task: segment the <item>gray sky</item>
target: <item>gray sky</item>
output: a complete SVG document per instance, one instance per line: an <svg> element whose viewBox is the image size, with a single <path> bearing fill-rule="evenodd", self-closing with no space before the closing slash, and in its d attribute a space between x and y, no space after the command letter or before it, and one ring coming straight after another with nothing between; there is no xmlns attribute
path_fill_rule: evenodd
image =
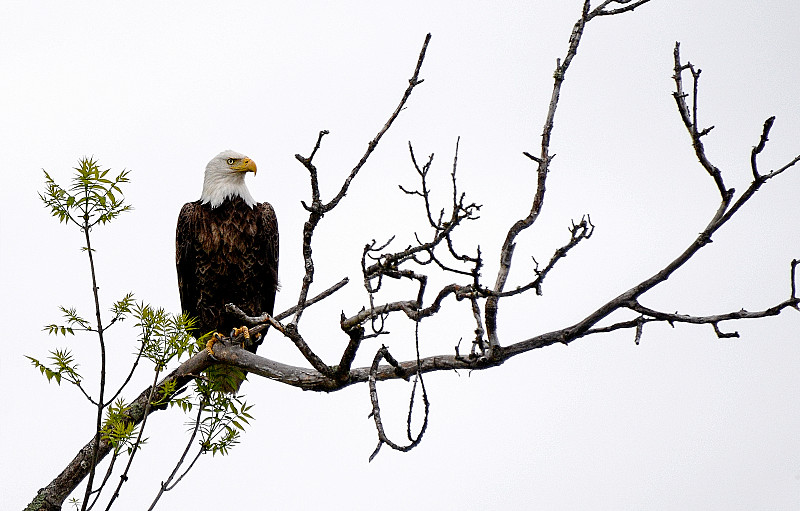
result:
<svg viewBox="0 0 800 511"><path fill-rule="evenodd" d="M348 275L353 283L305 318L304 335L325 360L333 362L347 341L336 323L341 310L351 314L367 303L358 279L362 245L397 233L399 247L425 228L418 207L395 187L416 185L406 146L410 139L420 156L435 152L437 198L445 201L455 139L460 136L460 188L483 207L481 221L466 228L458 242L467 251L479 243L487 261L484 278L493 283L499 246L510 223L526 214L533 194L534 168L521 152L537 150L557 57L562 57L581 2L408 2L397 8L361 2L136 3L125 6L75 2L6 2L0 5L0 173L0 306L8 338L0 364L0 379L6 392L0 428L0 498L9 509L21 508L60 471L92 434L93 411L75 388L50 386L22 355L45 358L49 349L70 345L87 377L98 364L93 337L49 338L40 327L59 320L58 305L73 306L91 316L90 286L79 233L52 220L38 199L44 169L65 185L78 158L92 154L105 168L132 170L126 196L136 210L93 232L104 306L133 290L138 298L179 311L174 265L174 226L181 204L199 197L205 163L227 147L252 156L260 172L247 178L253 197L273 203L281 222L281 289L276 308L282 311L295 301L302 269L298 261L309 177L293 154L308 154L320 129L331 130L316 158L324 195L330 197L400 99L427 31L433 34L419 87L342 204L318 229L315 250L317 292ZM238 505L298 509L327 508L600 509L795 509L800 502L800 392L798 314L720 327L741 332L741 339L717 340L711 327L649 326L636 347L631 332L599 336L522 355L491 371L428 376L432 420L422 445L406 455L384 449L372 464L366 461L376 442L366 385L323 396L253 378L244 388L257 418L230 457L202 459L189 477L161 500L161 509L216 509L234 496ZM716 186L697 164L670 93L674 41L681 40L683 56L702 68L700 123L717 127L705 140L708 155L738 191L749 185L749 153L767 116L778 116L760 168L780 167L800 152L799 6L794 1L707 2L656 0L635 13L591 22L568 75L556 120L547 201L540 222L519 239L510 285L527 282L533 256L543 262L566 240L569 221L589 212L598 230L549 275L542 298L530 295L501 302L501 342L508 344L569 324L661 268L683 250L707 223L718 204ZM789 260L800 257L798 202L800 168L772 181L690 264L641 301L654 308L698 315L767 308L789 297ZM184 446L187 417L174 410L152 416L149 445L139 456L119 509L146 508ZM450 303L443 321L423 326L422 354L447 353L473 329L460 305ZM396 439L402 439L409 384L383 384L381 400ZM112 331L112 386L129 362L135 333L124 325ZM413 348L407 327L399 321L389 324L395 335L383 340L397 357L410 358ZM303 362L274 332L258 353L290 364ZM143 369L127 397L135 396L152 376ZM366 365L380 341L365 345L358 365Z"/></svg>

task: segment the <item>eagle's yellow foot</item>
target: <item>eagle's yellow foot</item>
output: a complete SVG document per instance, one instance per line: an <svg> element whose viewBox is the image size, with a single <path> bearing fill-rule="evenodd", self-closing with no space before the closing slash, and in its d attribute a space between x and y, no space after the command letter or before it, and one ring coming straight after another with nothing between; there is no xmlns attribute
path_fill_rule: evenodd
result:
<svg viewBox="0 0 800 511"><path fill-rule="evenodd" d="M215 332L214 332L212 336L207 342L206 347L206 351L207 351L209 355L214 356L213 347L214 344L219 341L223 338L219 333Z"/></svg>
<svg viewBox="0 0 800 511"><path fill-rule="evenodd" d="M249 327L243 326L238 328L234 328L231 334L231 338L234 338L240 334L244 335L244 339L242 343L242 347L244 348L250 338Z"/></svg>

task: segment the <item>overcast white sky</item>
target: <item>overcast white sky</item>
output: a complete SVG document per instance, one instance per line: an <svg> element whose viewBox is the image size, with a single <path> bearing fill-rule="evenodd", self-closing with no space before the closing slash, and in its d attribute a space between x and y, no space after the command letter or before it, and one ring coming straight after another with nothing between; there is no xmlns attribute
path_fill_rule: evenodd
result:
<svg viewBox="0 0 800 511"><path fill-rule="evenodd" d="M319 228L315 246L317 291L349 275L353 282L327 306L305 316L304 333L325 360L333 362L347 341L336 325L341 310L351 314L367 303L357 279L363 243L397 234L401 245L425 228L420 215L395 185L415 185L406 145L410 139L420 156L435 152L439 197L444 199L455 140L461 135L459 166L462 190L483 206L481 220L457 239L465 250L479 243L487 260L486 281L494 282L498 247L509 225L529 210L535 169L521 152L535 152L551 90L555 58L563 56L580 1L408 2L389 7L370 2L140 2L127 5L74 2L4 2L0 7L0 308L6 333L0 373L5 398L0 426L0 501L9 509L21 509L91 438L94 412L75 389L47 384L22 355L45 358L49 349L70 345L88 376L98 363L92 337L50 338L40 328L59 319L59 304L91 314L87 267L79 233L52 220L35 194L43 187L43 169L65 184L80 156L92 155L106 168L132 170L126 196L136 210L94 233L102 300L106 306L127 292L176 312L180 310L174 268L174 225L181 204L199 198L205 162L227 147L250 155L260 172L247 180L255 198L273 203L281 224L281 290L278 311L294 303L302 268L298 261L308 176L293 154L308 154L320 129L331 131L317 157L323 191L329 198L399 101L427 32L433 33L420 85L343 203ZM650 326L637 347L631 331L526 353L489 372L430 374L431 423L422 444L407 455L384 449L374 462L366 462L376 442L366 385L327 395L306 393L255 377L244 387L257 419L228 458L202 459L189 477L161 500L161 509L273 508L278 509L513 509L796 509L800 504L800 315L791 311L777 318L720 326L741 332L741 339L718 340L710 327ZM778 116L760 168L775 168L800 153L799 5L791 0L707 2L656 0L634 13L591 22L563 90L552 146L555 158L541 222L519 239L510 286L527 281L531 255L544 262L566 239L569 221L589 212L598 230L563 261L545 282L544 293L501 302L501 341L506 345L571 323L664 266L689 244L717 209L717 188L697 164L670 95L673 42L681 40L683 56L702 68L700 122L717 126L705 140L709 158L723 170L727 185L743 190L749 182L748 156L767 116ZM789 260L799 257L800 167L771 182L693 261L642 302L663 310L702 315L768 307L789 297ZM187 420L175 410L152 415L148 443L124 489L119 509L146 509L183 447ZM423 354L446 353L474 327L456 320L423 326ZM402 433L409 384L384 384L381 400L396 436ZM122 325L110 340L116 382L134 350L132 332ZM258 353L288 363L303 363L274 332ZM383 340L398 357L411 357L411 339L400 321L389 325L398 335ZM135 396L152 376L143 370L127 397ZM365 344L359 365L366 365L380 341Z"/></svg>

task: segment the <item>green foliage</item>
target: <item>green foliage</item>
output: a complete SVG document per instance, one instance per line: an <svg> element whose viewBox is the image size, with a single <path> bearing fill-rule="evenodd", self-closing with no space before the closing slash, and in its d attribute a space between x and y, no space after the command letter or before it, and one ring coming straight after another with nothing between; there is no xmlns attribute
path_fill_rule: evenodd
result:
<svg viewBox="0 0 800 511"><path fill-rule="evenodd" d="M168 380L156 388L156 393L152 402L151 400L151 406L156 407L162 406L168 404L173 407L178 399L171 399L172 395L176 392L177 385L177 381L173 380Z"/></svg>
<svg viewBox="0 0 800 511"><path fill-rule="evenodd" d="M127 315L131 313L132 308L134 304L133 293L128 293L121 300L115 301L111 308L111 312L113 313L112 322L120 321L124 320Z"/></svg>
<svg viewBox="0 0 800 511"><path fill-rule="evenodd" d="M45 325L44 330L51 334L57 334L66 335L68 333L73 335L76 329L86 331L92 331L92 328L88 321L77 315L77 312L75 308L68 309L60 305L60 309L67 322L68 326L55 324Z"/></svg>
<svg viewBox="0 0 800 511"><path fill-rule="evenodd" d="M81 158L68 187L62 187L44 170L45 188L39 196L51 213L61 222L76 225L85 235L88 247L91 227L109 222L132 208L123 200L122 185L128 182L129 171L124 170L113 175L109 169L103 170L94 158ZM152 361L159 372L174 358L193 353L196 349L189 334L195 322L182 315L176 316L146 304L135 302L133 293L128 293L110 306L111 317L99 331L74 308L59 307L64 319L62 324L53 323L45 326L44 330L53 335L75 335L77 331L93 332L101 335L114 324L132 316L137 320L136 326L140 331L140 355ZM55 380L59 384L63 380L80 385L81 377L77 371L77 366L68 350L51 351L52 363L43 363L32 357L27 357L36 368L51 381ZM107 409L110 414L103 433L116 444L123 443L131 432L129 423L120 419L122 411L119 401ZM166 404L175 389L163 389L154 400L154 405Z"/></svg>
<svg viewBox="0 0 800 511"><path fill-rule="evenodd" d="M55 379L56 383L60 385L62 378L70 383L76 384L80 384L82 378L77 371L78 364L74 360L69 350L61 350L57 349L51 352L50 359L54 362L48 366L32 357L26 356L41 373L47 377L48 381Z"/></svg>
<svg viewBox="0 0 800 511"><path fill-rule="evenodd" d="M157 370L162 370L174 358L179 358L186 353L192 354L194 348L194 342L190 332L194 328L195 320L183 314L177 315L166 313L163 308L155 308L142 302L131 306L131 313L137 320L136 326L141 329L142 352L143 356L152 361L156 366Z"/></svg>
<svg viewBox="0 0 800 511"><path fill-rule="evenodd" d="M57 184L48 172L44 170L46 186L44 194L38 194L41 199L59 221L66 223L71 222L86 230L99 223L104 224L133 207L125 204L120 184L128 182L129 171L124 170L114 177L107 177L111 169L101 170L99 165L94 159L85 157L80 160L70 187L66 190Z"/></svg>
<svg viewBox="0 0 800 511"><path fill-rule="evenodd" d="M195 405L192 400L191 396L184 396L182 397L178 397L172 398L169 402L169 406L178 406L186 413L190 412ZM163 403L163 399L162 397L158 403Z"/></svg>
<svg viewBox="0 0 800 511"><path fill-rule="evenodd" d="M201 446L204 452L211 452L213 456L217 454L226 455L233 446L239 443L240 433L253 417L249 413L252 407L239 397L228 393L213 391L204 402L204 407L207 415L201 418L199 426Z"/></svg>
<svg viewBox="0 0 800 511"><path fill-rule="evenodd" d="M72 180L72 184L66 189L57 184L45 170L45 192L38 195L59 222L74 223L84 232L88 243L89 230L99 223L106 223L132 207L123 203L121 184L128 182L128 171L123 171L113 178L108 177L110 170L101 170L97 162L90 158L81 158ZM60 385L62 377L71 383L80 384L81 378L76 370L77 366L67 350L51 351L53 363L48 366L31 357L27 357L50 381L54 379ZM78 314L76 308L60 307L66 324L48 324L43 329L52 335L74 335L76 331L92 332L97 330L90 322ZM129 293L122 299L114 303L111 309L113 316L106 328L118 321L122 321L130 311L133 301L133 294Z"/></svg>
<svg viewBox="0 0 800 511"><path fill-rule="evenodd" d="M125 447L130 456L134 448L140 448L147 440L141 439L138 444L135 444L135 437L138 429L132 421L128 412L128 407L123 400L120 398L107 407L105 422L101 429L101 437L112 445L115 453L119 453Z"/></svg>
<svg viewBox="0 0 800 511"><path fill-rule="evenodd" d="M221 365L214 365L205 370L206 380L198 382L199 392L203 395L210 395L216 392L224 392L239 388L240 382L246 379L246 373L239 368L233 366Z"/></svg>

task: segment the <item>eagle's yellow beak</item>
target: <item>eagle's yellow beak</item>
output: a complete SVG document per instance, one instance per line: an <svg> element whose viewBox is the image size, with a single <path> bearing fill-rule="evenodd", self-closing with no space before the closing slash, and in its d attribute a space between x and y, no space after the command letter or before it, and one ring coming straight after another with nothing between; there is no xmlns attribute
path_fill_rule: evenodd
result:
<svg viewBox="0 0 800 511"><path fill-rule="evenodd" d="M252 171L256 176L257 168L255 162L249 158L243 158L232 166L233 169L238 172L245 172Z"/></svg>

